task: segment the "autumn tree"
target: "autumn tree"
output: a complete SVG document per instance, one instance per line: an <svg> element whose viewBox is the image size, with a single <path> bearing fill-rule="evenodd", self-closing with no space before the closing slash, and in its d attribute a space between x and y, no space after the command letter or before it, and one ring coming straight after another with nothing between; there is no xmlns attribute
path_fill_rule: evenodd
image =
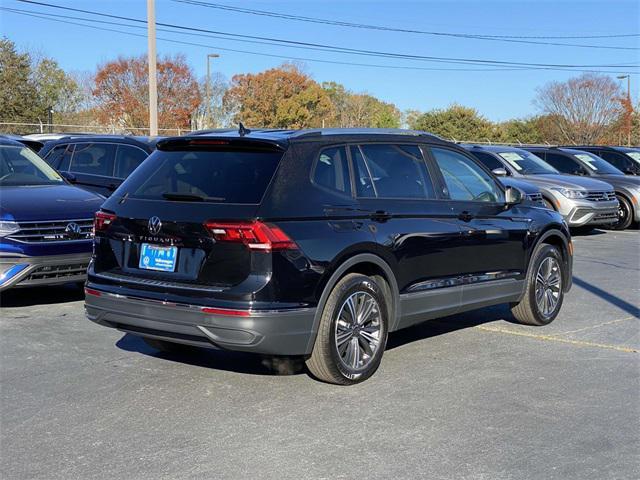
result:
<svg viewBox="0 0 640 480"><path fill-rule="evenodd" d="M298 66L291 64L284 65L256 74L244 74L236 75L232 78L230 87L225 94L224 103L235 110L234 118L235 122L241 121L248 126L272 128L299 128L318 127L322 125L322 119L330 113L331 103L327 95L312 78L301 70Z"/></svg>
<svg viewBox="0 0 640 480"><path fill-rule="evenodd" d="M621 95L620 86L609 76L592 73L586 73L565 82L551 82L538 89L535 103L545 115L552 115L556 128L562 133L563 141L578 144L593 143L604 134L611 124L617 120L621 112L620 101Z"/></svg>
<svg viewBox="0 0 640 480"><path fill-rule="evenodd" d="M99 67L95 77L95 84L93 92L97 102L97 110L100 121L134 133L148 132L149 103L148 90L148 63L145 56L137 57L121 57ZM158 108L158 124L160 129L189 129L191 116L202 100L197 80L183 55L160 57L157 62Z"/></svg>
<svg viewBox="0 0 640 480"><path fill-rule="evenodd" d="M413 119L409 127L413 129L426 131L440 136L444 138L467 141L483 141L491 139L493 135L493 124L488 120L480 115L475 109L454 104L446 109L437 109L429 111Z"/></svg>
<svg viewBox="0 0 640 480"><path fill-rule="evenodd" d="M387 128L399 128L401 124L401 113L394 104L384 102L371 95L364 93L354 93L348 90L342 85L335 82L323 82L322 87L329 96L333 107L331 111L332 115L327 122L327 126L342 127Z"/></svg>

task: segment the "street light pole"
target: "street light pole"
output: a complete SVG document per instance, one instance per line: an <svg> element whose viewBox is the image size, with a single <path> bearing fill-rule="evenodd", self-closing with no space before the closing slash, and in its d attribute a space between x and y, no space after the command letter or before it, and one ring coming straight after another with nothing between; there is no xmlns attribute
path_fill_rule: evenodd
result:
<svg viewBox="0 0 640 480"><path fill-rule="evenodd" d="M149 99L149 114L150 136L158 136L158 101L157 96L156 49L156 32L155 9L155 0L147 0L148 45L148 67Z"/></svg>
<svg viewBox="0 0 640 480"><path fill-rule="evenodd" d="M220 56L217 54L207 54L207 72L206 99L207 105L206 109L207 119L207 126L210 126L212 118L211 113L211 85L210 62L210 58L217 58Z"/></svg>
<svg viewBox="0 0 640 480"><path fill-rule="evenodd" d="M630 76L628 73L627 75L617 76L617 79L622 80L626 78L627 80L627 99L628 105L626 109L625 115L627 134L627 146L631 146L632 112L631 94L630 87Z"/></svg>

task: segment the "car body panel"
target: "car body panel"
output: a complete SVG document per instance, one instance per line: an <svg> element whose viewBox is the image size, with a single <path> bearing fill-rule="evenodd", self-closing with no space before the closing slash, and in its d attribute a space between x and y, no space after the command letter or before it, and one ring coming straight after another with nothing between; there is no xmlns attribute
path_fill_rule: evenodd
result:
<svg viewBox="0 0 640 480"><path fill-rule="evenodd" d="M0 291L15 286L44 285L80 281L86 279L86 268L92 253L92 237L91 230L94 212L100 208L104 198L64 182L54 184L42 185L0 186L0 220L18 223L20 230L9 234L0 238ZM4 145L18 145L4 141Z"/></svg>
<svg viewBox="0 0 640 480"><path fill-rule="evenodd" d="M431 318L491 304L518 301L522 295L532 253L546 235L552 235L562 251L566 268L565 290L571 286L570 232L559 213L526 203L511 205L503 202L455 201L445 197L442 178L432 176L435 198L364 198L328 189L315 183L311 176L321 152L328 147L377 143L419 146L431 175L435 164L428 151L434 147L451 149L484 171L497 191L504 195L504 187L466 151L439 138L419 132L332 129L304 131L254 131L242 134L221 131L165 140L146 162L153 162L167 151L210 142L207 152L242 144L244 149L270 147L285 151L260 204L230 204L210 202L141 200L135 196L136 175L144 175L144 164L104 203L103 210L116 216L106 231L96 234L94 258L89 268L86 303L89 320L143 336L178 342L270 354L307 354L311 352L322 309L333 286L344 274L355 269L388 278L386 295L389 300L390 331ZM281 251L251 251L215 243L201 228L207 218L217 222L237 220L262 222L278 227L295 245ZM195 261L195 269L180 268L175 274L141 272L135 257L127 263L127 258L145 241L176 246ZM152 234L151 216L160 217L162 230ZM226 277L225 268L237 269L235 278ZM348 154L352 183L354 179L351 158Z"/></svg>
<svg viewBox="0 0 640 480"><path fill-rule="evenodd" d="M580 227L586 225L599 225L612 223L617 215L618 204L616 200L594 202L590 200L567 198L557 190L562 188L598 192L606 192L613 191L613 187L604 181L580 176L576 176L558 173L524 174L520 173L506 161L497 154L499 153L512 152L519 153L527 149L521 149L513 147L492 145L491 146L465 145L463 147L472 153L477 150L490 155L502 164L512 178L525 181L539 188L545 200L552 205L554 209L560 213L568 223L570 227Z"/></svg>

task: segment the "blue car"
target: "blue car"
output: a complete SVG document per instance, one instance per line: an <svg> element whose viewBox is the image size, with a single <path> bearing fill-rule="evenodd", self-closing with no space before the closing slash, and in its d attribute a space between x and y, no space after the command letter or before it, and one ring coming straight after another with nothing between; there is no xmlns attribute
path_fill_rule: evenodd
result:
<svg viewBox="0 0 640 480"><path fill-rule="evenodd" d="M71 185L34 152L19 142L5 138L0 138L0 291L13 287L45 285L84 281L92 250L93 217L105 198Z"/></svg>

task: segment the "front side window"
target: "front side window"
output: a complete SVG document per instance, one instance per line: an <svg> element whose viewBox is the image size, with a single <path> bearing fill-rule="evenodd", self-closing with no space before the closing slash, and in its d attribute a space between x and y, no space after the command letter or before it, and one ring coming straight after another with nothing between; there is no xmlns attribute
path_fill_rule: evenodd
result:
<svg viewBox="0 0 640 480"><path fill-rule="evenodd" d="M40 185L63 184L64 181L57 172L35 153L30 149L26 147L7 145L0 145L0 186L21 186Z"/></svg>
<svg viewBox="0 0 640 480"><path fill-rule="evenodd" d="M75 150L72 157L70 169L71 172L101 176L113 177L114 161L117 145L109 143L79 143L75 145Z"/></svg>
<svg viewBox="0 0 640 480"><path fill-rule="evenodd" d="M256 204L260 202L283 154L279 151L221 149L217 150L156 151L126 179L120 188L123 192L128 192L132 198L178 201L204 201L218 203Z"/></svg>
<svg viewBox="0 0 640 480"><path fill-rule="evenodd" d="M313 180L315 184L332 190L351 195L351 189L348 162L345 147L333 147L322 150L316 163L313 175Z"/></svg>
<svg viewBox="0 0 640 480"><path fill-rule="evenodd" d="M443 175L449 196L452 200L467 201L497 202L504 203L504 194L492 177L470 159L462 154L445 149L436 148L432 148L432 152L437 164Z"/></svg>
<svg viewBox="0 0 640 480"><path fill-rule="evenodd" d="M420 148L416 145L382 144L367 144L352 147L352 156L356 173L356 182L359 196L368 197L403 199L431 199L435 198L434 188L426 167Z"/></svg>
<svg viewBox="0 0 640 480"><path fill-rule="evenodd" d="M114 176L118 178L127 178L144 160L148 155L146 152L137 147L126 145L118 145L115 160L115 171Z"/></svg>

